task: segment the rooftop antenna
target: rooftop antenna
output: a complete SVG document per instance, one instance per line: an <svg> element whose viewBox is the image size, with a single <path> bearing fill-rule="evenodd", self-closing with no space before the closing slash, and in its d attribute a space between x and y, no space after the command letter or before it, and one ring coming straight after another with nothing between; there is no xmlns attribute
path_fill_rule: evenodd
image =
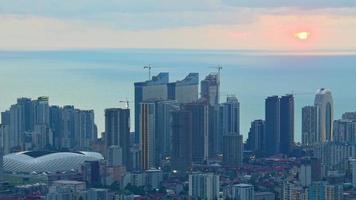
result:
<svg viewBox="0 0 356 200"><path fill-rule="evenodd" d="M144 69L148 69L148 80L151 80L151 71L152 67L150 63L149 65L144 66Z"/></svg>

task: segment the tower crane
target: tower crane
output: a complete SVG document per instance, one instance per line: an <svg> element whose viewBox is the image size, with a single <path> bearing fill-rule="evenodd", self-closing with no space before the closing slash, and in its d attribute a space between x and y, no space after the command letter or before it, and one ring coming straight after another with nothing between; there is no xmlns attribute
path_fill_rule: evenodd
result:
<svg viewBox="0 0 356 200"><path fill-rule="evenodd" d="M148 80L151 80L151 71L152 67L150 63L149 65L143 66L145 67L143 68L148 70Z"/></svg>
<svg viewBox="0 0 356 200"><path fill-rule="evenodd" d="M126 109L129 109L130 108L129 104L134 102L126 100L121 100L118 102L122 103L126 103L125 104Z"/></svg>

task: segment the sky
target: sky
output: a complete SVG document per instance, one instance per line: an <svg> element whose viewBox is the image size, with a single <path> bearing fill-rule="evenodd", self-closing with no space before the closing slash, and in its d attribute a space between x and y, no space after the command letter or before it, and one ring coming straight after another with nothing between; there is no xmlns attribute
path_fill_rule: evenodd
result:
<svg viewBox="0 0 356 200"><path fill-rule="evenodd" d="M291 0L160 0L34 0L0 0L0 50L34 50L108 48L161 48L194 49L232 49L286 51L354 51L356 47L356 0L313 0L309 1ZM299 32L309 32L308 40L298 40L294 35Z"/></svg>

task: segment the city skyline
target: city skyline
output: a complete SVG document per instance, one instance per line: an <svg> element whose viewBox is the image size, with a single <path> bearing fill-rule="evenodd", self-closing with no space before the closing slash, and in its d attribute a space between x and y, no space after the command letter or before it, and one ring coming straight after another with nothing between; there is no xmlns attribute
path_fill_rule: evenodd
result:
<svg viewBox="0 0 356 200"><path fill-rule="evenodd" d="M99 128L99 136L104 129L103 122L104 124L104 111L106 107L125 107L124 103L119 102L120 100L127 101L125 100L133 101L133 96L131 99L126 96L122 96L115 99L110 95L108 96L110 100L107 106L104 104L100 105L102 109L98 110L93 103L95 102L88 101L75 103L74 101L67 99L66 103L59 103L62 105L79 105L79 107L88 110L95 108L96 117L97 121L96 121ZM243 102L244 96L238 95L237 96L243 105L242 111L245 111L241 118L242 122L242 134L247 137L249 127L249 123L253 120L258 119L262 119L264 115L263 104L263 100L268 96L274 95L266 91L258 98L260 99L255 99L253 103L256 105L257 101L259 105L259 112L253 111L253 117L246 117L246 112L245 108L251 107L252 105L244 101ZM296 108L296 121L295 125L296 131L295 137L296 141L301 141L301 134L299 134L301 131L301 108L306 105L313 105L314 99L315 89L306 90L304 89L299 91L311 91L306 94L301 93L300 96L298 91L294 92L297 93L296 100L297 107ZM220 101L224 101L226 96L230 92L227 92L231 89L223 86L228 82L223 79L229 78L228 74L224 73L224 70L230 70L226 66L222 73L222 77L223 97L220 98ZM174 80L182 80L187 74L177 77L177 74L182 74L176 72L174 73L170 73L170 77L176 77L169 82L174 82ZM56 87L59 89L60 93L52 92L51 90L52 95L47 95L52 97L63 98L58 96L60 94L65 94L61 90L65 89L57 85ZM336 109L335 111L337 116L341 117L341 114L348 111L353 108L349 107L347 109L341 110ZM208 73L215 70L213 68L207 67L202 67L206 73L200 73L200 76L203 76ZM147 80L146 73L141 67L135 67L142 69L140 74L143 80ZM293 90L289 89L289 91L283 92L273 93L281 96L288 93L293 93ZM128 80L128 90L132 92L133 83ZM12 100L8 98L9 105L16 101L16 98L22 96L17 96ZM3 110L5 110L7 106L2 104L0 107ZM307 96L311 97L310 100L306 101L303 99ZM96 91L93 93L95 96L100 94L100 91ZM28 97L38 98L30 93L29 93ZM51 102L55 102L56 100L53 101L53 98L49 98ZM338 108L338 102L336 102L336 108ZM39 96L44 96L41 92ZM133 103L132 101L131 106L133 108ZM86 106L82 106L85 102ZM244 91L240 90L239 93ZM79 83L77 80L75 83ZM57 102L52 104L58 104ZM153 70L159 70L159 66L158 69ZM119 90L121 89L117 87ZM41 90L41 88L37 88ZM247 95L251 95L250 93ZM74 96L77 94L73 94Z"/></svg>
<svg viewBox="0 0 356 200"><path fill-rule="evenodd" d="M279 120L279 116L278 119L278 125L276 126L281 126L279 121L286 118L286 117L290 115L292 121L287 123L291 123L293 125L291 126L294 130L299 124L295 124L295 113L299 113L302 116L304 107L308 107L309 105L313 105L313 103L308 104L304 105L302 109L298 110L294 110L294 99L295 97L293 93L290 94L286 93L288 94L278 95L270 95L265 98L266 102L268 98L279 98L280 96L280 100L279 99L278 99L278 113L276 117L283 114L279 114L280 110L279 106L280 102L279 101L283 99L284 98L292 97L293 105L292 103L293 108L291 109L293 109L291 114L284 114ZM127 109L129 110L131 115L135 116L139 116L141 114L136 114L134 105L131 105L131 107L127 107L128 105L130 106L130 102L132 103L134 102L129 99L124 100L126 101L116 101L118 102L117 106L113 106L117 109L123 109L123 110ZM302 142L303 132L303 127L299 127L296 129L302 131L300 132L295 132L293 129L291 133L293 137L285 136L285 137L294 139L295 142ZM177 96L173 97L176 98L190 99L191 100L185 103L194 102L198 102L198 92L198 88L194 89L189 88L188 90L191 91L191 90L196 92L197 94L189 94L194 97L192 98L183 97L185 95L187 95L187 93L181 92L182 97ZM156 76L158 77L162 75L166 76L167 80L163 82L167 86L166 90L169 91L169 86L177 82L173 81L169 81L168 83L168 73L164 72L165 73L160 73ZM322 88L321 89L317 89L315 93L310 93L307 95L315 95L315 105L318 105L317 100L319 100L320 91L327 90L325 91L330 92L329 90ZM227 95L225 99L220 98L220 105L224 105L228 104L231 99L232 98L236 98L236 96L234 95ZM92 117L95 124L95 126L97 126L96 124L105 123L98 120L94 120L94 115L96 119L98 114L94 114L94 113L93 109L89 108L87 110L83 110L83 112L92 112ZM134 119L137 117L132 117L133 119L131 119L130 124L130 131L132 134L136 130L132 127L139 126L139 121L137 125ZM76 105L69 104L63 105L51 104L50 102L49 106L52 106L60 108L73 107L73 110ZM239 126L240 128L240 116L238 116L238 129L236 133L238 133L244 135L244 141L247 141L247 137L249 132L246 132L240 133ZM105 129L98 129L96 134L99 139L105 131ZM50 97L46 96L45 96L41 96L37 98L39 102L43 97L48 104ZM31 101L31 97L19 97L15 100L20 101L23 99ZM151 102L149 101L155 102L155 98L150 97L143 102ZM169 100L169 97L168 92L165 97L161 99L162 103L164 103L165 99ZM251 121L252 122L256 120L260 120L260 119L264 120L268 118L267 116L258 118L256 118ZM264 115L268 113L267 109L267 105L266 105L264 113L261 113L261 115ZM115 108L113 108L108 107L104 109L105 116L106 115L106 111ZM238 106L238 114L240 111L240 105L238 97L237 96ZM193 74L198 74L196 73L188 73L187 77L191 76ZM286 147L286 141L283 147L288 149L291 147ZM216 73L211 73L206 76L208 77L212 74L218 74ZM282 145L278 144L277 149L281 146L281 149ZM9 104L8 109L13 108ZM5 110L1 110L1 112L3 112L7 111L7 109ZM250 127L248 126L250 125L246 124L243 126ZM196 82L197 86L201 85ZM11 105L15 105L14 101ZM280 137L279 134L279 130L278 133L278 138ZM153 80L148 80L149 83ZM349 110L350 113L354 110ZM137 82L140 84L143 82ZM157 98L158 101L161 98ZM78 110L80 109L76 108L74 109ZM276 113L272 114L276 116ZM327 139L321 139L325 141ZM203 96L199 96L200 97L205 97ZM179 102L175 102L176 104ZM331 130L333 129L331 126ZM291 139L287 139L287 141L289 140ZM196 79L194 82L197 81ZM264 99L260 100L263 101ZM179 82L179 80L176 81ZM166 102L169 103L169 101ZM148 81L143 81L146 82ZM135 85L137 84L132 84ZM153 91L152 89L151 92ZM37 100L32 100L35 101ZM279 127L278 130L280 129ZM329 138L331 137L330 135Z"/></svg>
<svg viewBox="0 0 356 200"><path fill-rule="evenodd" d="M356 0L103 0L0 0L0 200L135 200L139 199L216 200L356 200L356 94L354 86L356 71Z"/></svg>

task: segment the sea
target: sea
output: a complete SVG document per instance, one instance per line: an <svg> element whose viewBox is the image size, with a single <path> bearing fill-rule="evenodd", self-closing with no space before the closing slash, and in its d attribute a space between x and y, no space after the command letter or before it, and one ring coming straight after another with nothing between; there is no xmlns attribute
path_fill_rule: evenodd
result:
<svg viewBox="0 0 356 200"><path fill-rule="evenodd" d="M119 101L130 101L133 110L134 92L134 82L148 80L148 71L143 67L150 64L152 68L152 75L162 72L169 72L171 82L182 79L190 72L198 72L201 80L210 73L217 73L217 66L221 66L221 94L220 101L224 102L228 95L236 95L240 102L241 133L246 140L251 121L258 119L264 119L264 102L266 97L276 95L295 94L295 141L301 141L301 110L303 106L313 105L315 93L319 88L327 88L331 90L333 95L335 112L335 119L339 119L344 112L356 111L356 54L348 53L332 53L328 52L318 53L302 53L265 51L223 50L135 49L91 49L85 50L17 51L0 51L0 111L4 111L14 104L19 97L37 98L39 96L48 96L51 105L72 105L81 109L93 109L95 113L95 120L101 133L104 129L104 109L109 108L126 106ZM134 118L132 113L132 123ZM131 125L133 131L134 125Z"/></svg>

